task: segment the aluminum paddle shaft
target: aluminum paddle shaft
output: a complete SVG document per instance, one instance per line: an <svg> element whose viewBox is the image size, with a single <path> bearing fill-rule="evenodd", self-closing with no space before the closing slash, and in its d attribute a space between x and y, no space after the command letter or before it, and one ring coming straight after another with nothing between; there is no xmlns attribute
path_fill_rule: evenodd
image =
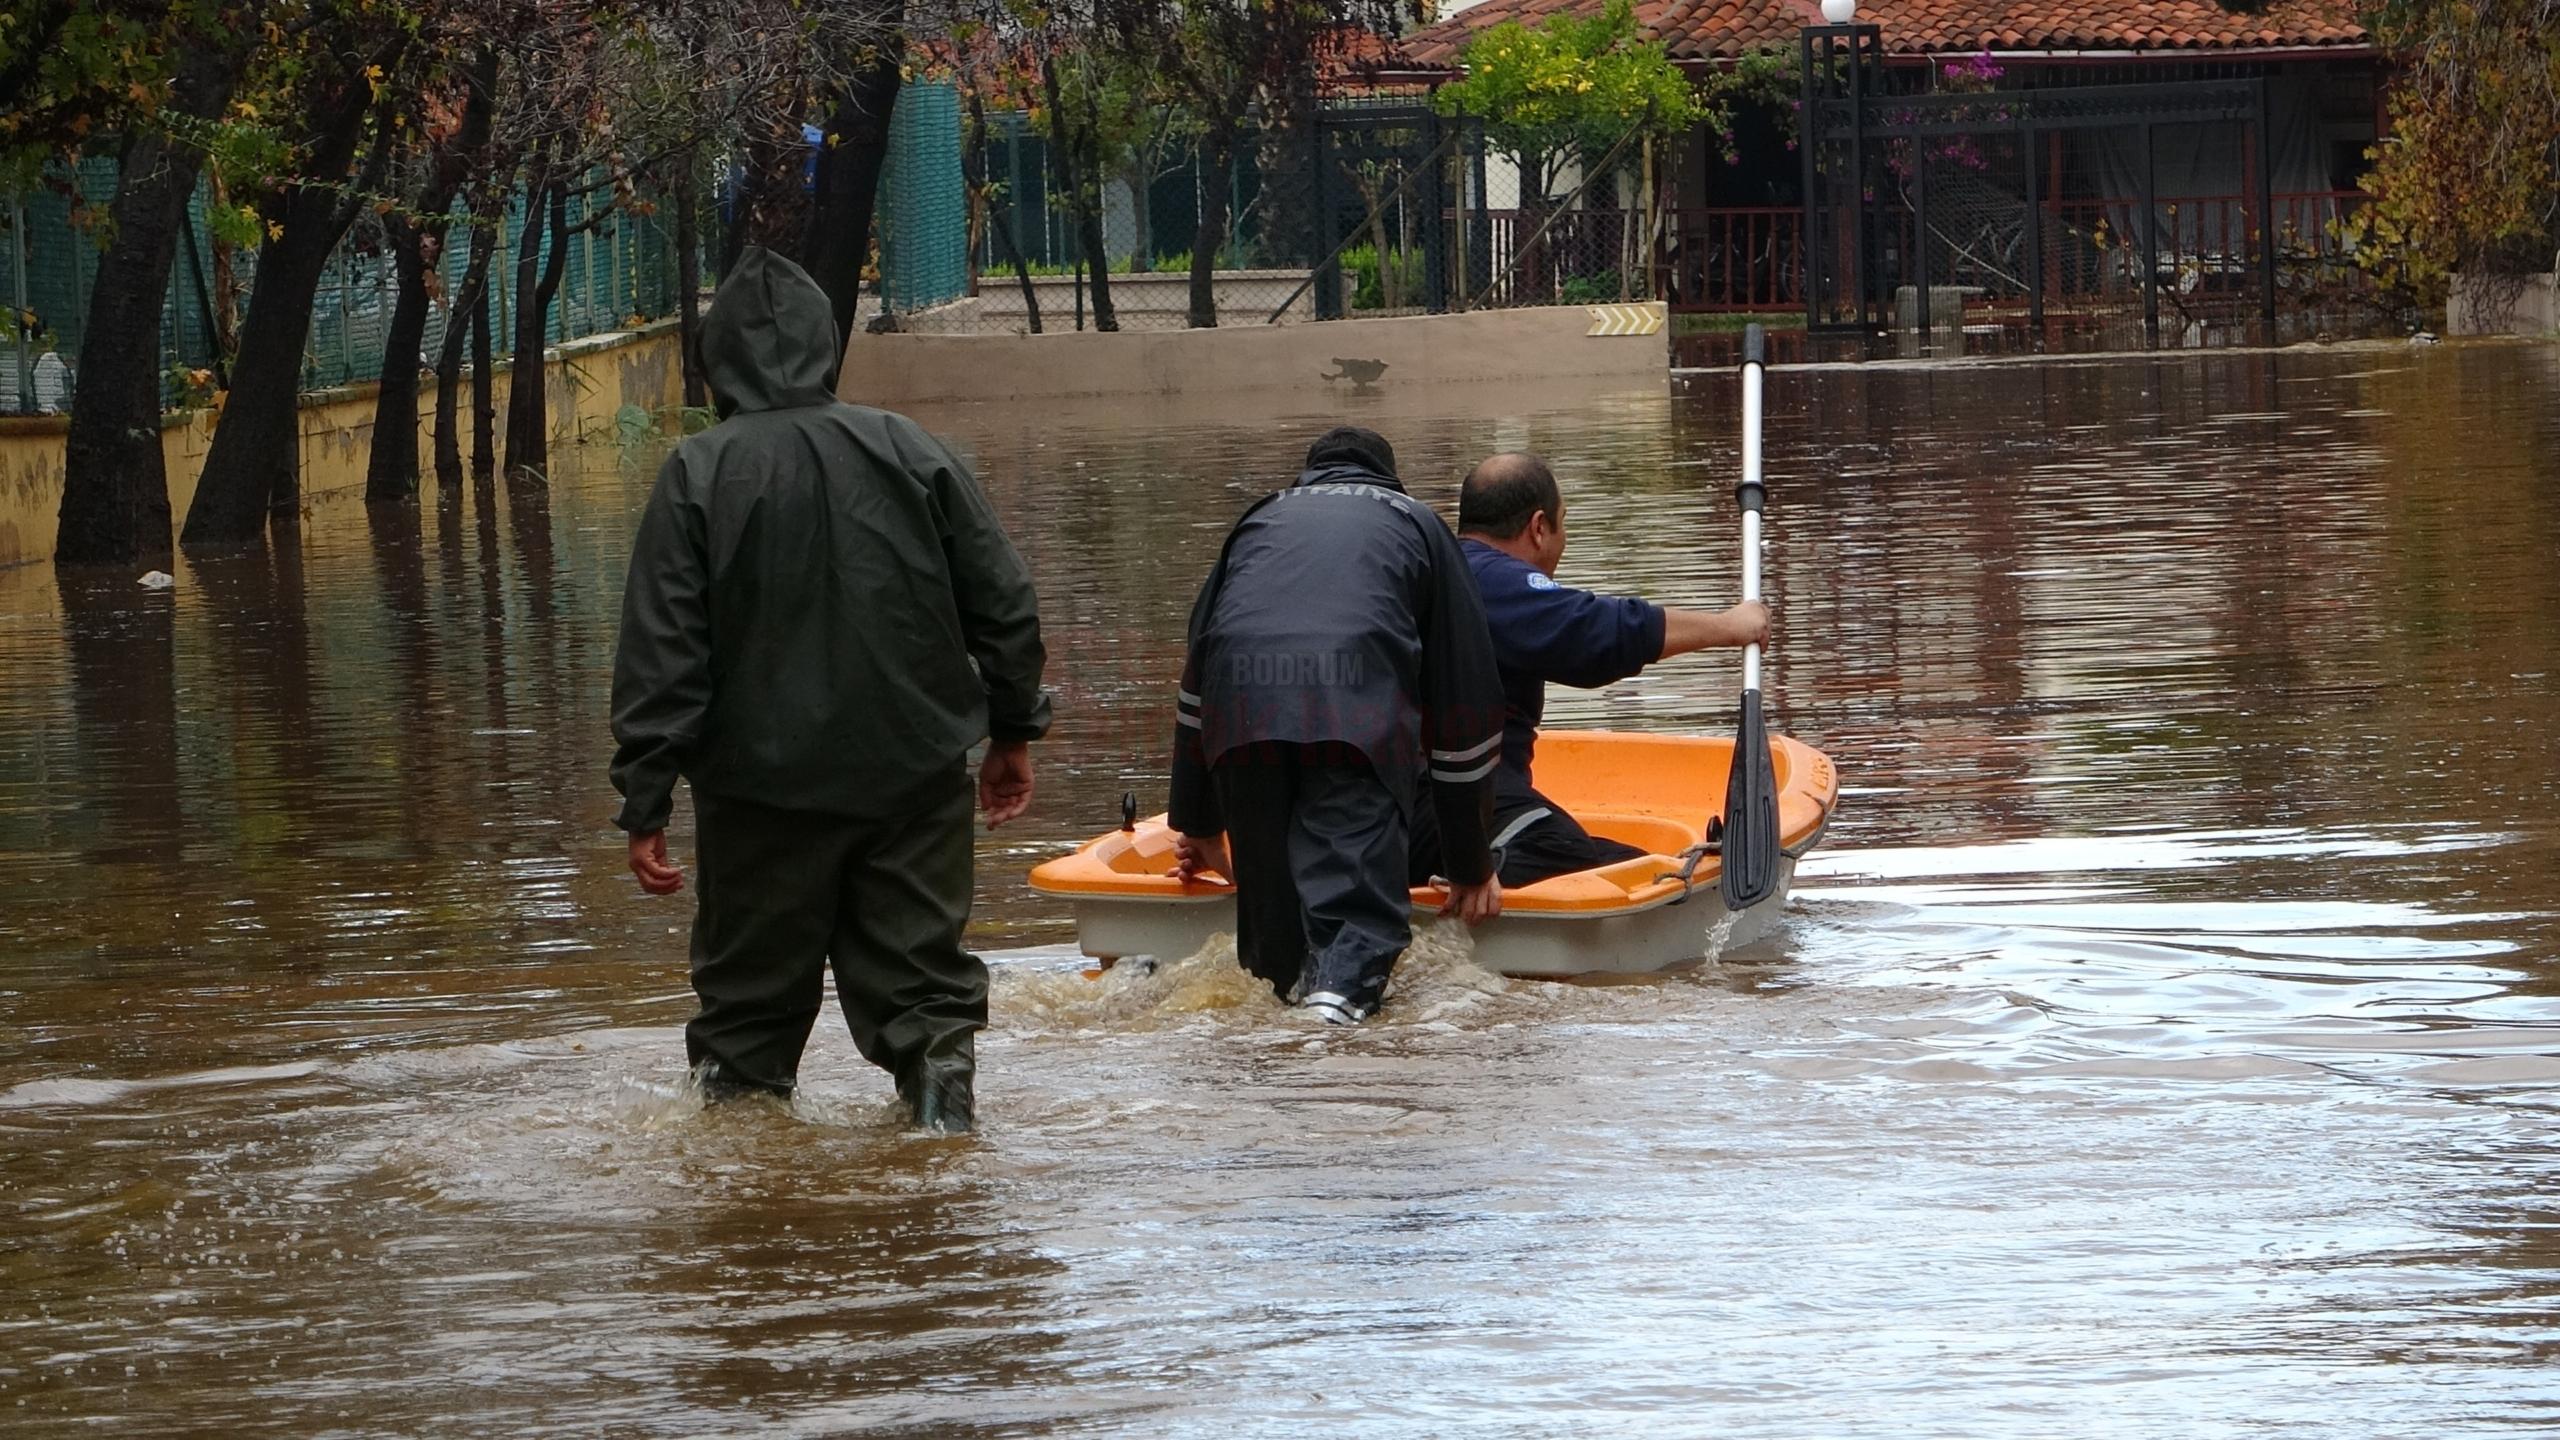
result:
<svg viewBox="0 0 2560 1440"><path fill-rule="evenodd" d="M1755 323L1745 331L1745 356L1741 380L1743 393L1742 446L1742 476L1736 491L1742 526L1742 599L1746 602L1760 601L1762 585L1761 514L1765 497L1762 468L1762 413L1765 377L1765 331ZM1744 649L1742 689L1756 693L1760 688L1761 646L1755 642Z"/></svg>
<svg viewBox="0 0 2560 1440"><path fill-rule="evenodd" d="M1728 779L1721 847L1721 893L1727 910L1737 913L1772 896L1778 887L1781 856L1774 766L1762 711L1760 645L1745 647L1742 689L1732 766ZM1743 546L1742 587L1745 602L1761 599L1761 527L1765 490L1762 471L1762 409L1766 355L1766 331L1755 323L1745 330L1743 367L1742 478L1735 491L1741 513Z"/></svg>

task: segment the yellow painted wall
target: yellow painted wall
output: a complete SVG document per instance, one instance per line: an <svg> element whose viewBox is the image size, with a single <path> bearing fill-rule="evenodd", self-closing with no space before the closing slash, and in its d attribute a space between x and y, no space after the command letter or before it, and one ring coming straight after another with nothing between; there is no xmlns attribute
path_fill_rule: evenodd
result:
<svg viewBox="0 0 2560 1440"><path fill-rule="evenodd" d="M1176 395L1231 397L1250 393L1260 405L1292 396L1312 405L1455 384L1551 381L1579 385L1668 386L1670 356L1667 311L1659 303L1625 306L1545 306L1440 315L1358 318L1297 325L1244 325L1192 330L1051 333L1042 335L857 335L846 349L837 392L847 401L896 409L947 402L1020 402L1109 395L1151 404ZM1603 314L1642 311L1654 327L1650 335L1604 334Z"/></svg>
<svg viewBox="0 0 2560 1440"><path fill-rule="evenodd" d="M659 418L681 404L681 367L676 335L670 324L626 334L592 337L554 351L547 384L556 445L614 435L626 406ZM0 567L51 558L62 489L67 417L0 417ZM375 410L374 386L307 395L302 405L302 485L306 504L363 487ZM214 431L214 411L192 411L167 416L162 433L174 520L182 523ZM422 398L420 457L432 472L432 382ZM497 379L501 424L507 396L504 372ZM462 404L468 414L470 385L465 383Z"/></svg>

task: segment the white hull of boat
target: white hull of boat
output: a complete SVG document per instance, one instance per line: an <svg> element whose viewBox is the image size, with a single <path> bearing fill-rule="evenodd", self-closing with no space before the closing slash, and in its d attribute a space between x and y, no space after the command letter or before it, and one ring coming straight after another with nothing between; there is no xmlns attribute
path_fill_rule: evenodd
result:
<svg viewBox="0 0 2560 1440"><path fill-rule="evenodd" d="M1715 932L1728 915L1715 886L1703 883L1685 899L1600 915L1509 913L1473 930L1474 963L1488 971L1520 978L1555 978L1593 974L1648 974L1746 946L1765 938L1778 923L1790 889L1795 859L1782 858L1776 892L1736 918L1718 951ZM1108 960L1141 956L1180 958L1196 954L1215 935L1235 932L1235 906L1232 896L1213 895L1158 899L1111 896L1078 897L1070 903L1084 955ZM1417 927L1437 918L1432 910L1415 910Z"/></svg>

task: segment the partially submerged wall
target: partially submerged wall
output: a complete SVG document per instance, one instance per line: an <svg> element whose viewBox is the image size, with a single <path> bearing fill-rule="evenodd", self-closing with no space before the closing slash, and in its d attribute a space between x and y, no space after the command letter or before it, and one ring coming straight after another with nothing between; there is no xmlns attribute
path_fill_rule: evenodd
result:
<svg viewBox="0 0 2560 1440"><path fill-rule="evenodd" d="M1301 324L1251 325L1152 333L941 336L914 334L856 335L848 345L838 393L848 401L891 408L970 401L1011 402L1115 395L1134 400L1183 395L1253 394L1310 398L1399 391L1452 383L1542 381L1666 384L1669 362L1667 314L1660 304L1549 307Z"/></svg>
<svg viewBox="0 0 2560 1440"><path fill-rule="evenodd" d="M2540 336L2560 333L2560 274L2513 276L2455 276L2447 304L2447 331L2453 335L2511 334Z"/></svg>
<svg viewBox="0 0 2560 1440"><path fill-rule="evenodd" d="M552 351L546 385L556 444L616 433L639 411L651 420L682 402L678 343L670 322L639 331L590 337ZM0 567L47 559L52 556L62 489L67 416L0 417ZM306 503L322 502L363 488L374 425L377 386L365 385L305 395L301 409L302 488ZM175 521L182 524L215 427L216 411L175 412L163 420L162 443ZM434 389L430 379L421 398L422 485L432 488ZM495 403L504 411L507 377L499 373ZM467 423L471 387L466 381L461 399Z"/></svg>
<svg viewBox="0 0 2560 1440"><path fill-rule="evenodd" d="M1029 313L1019 280L1008 273L991 272L981 277L978 294L924 310L898 313L901 331L924 334L1029 334ZM1314 319L1313 291L1307 271L1213 271L1213 286L1220 315L1249 317L1240 323L1265 323L1283 299L1289 300L1285 322L1305 322ZM1186 270L1114 275L1110 281L1116 319L1123 331L1187 329L1191 281ZM1043 332L1074 332L1080 314L1092 304L1084 282L1073 276L1031 276L1030 287L1041 316Z"/></svg>

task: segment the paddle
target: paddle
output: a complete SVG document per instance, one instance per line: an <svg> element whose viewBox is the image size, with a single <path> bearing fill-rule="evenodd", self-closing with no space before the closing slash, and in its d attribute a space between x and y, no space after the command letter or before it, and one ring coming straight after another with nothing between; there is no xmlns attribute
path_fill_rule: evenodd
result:
<svg viewBox="0 0 2560 1440"><path fill-rule="evenodd" d="M1737 913L1768 898L1777 888L1781 853L1774 768L1763 719L1760 686L1761 648L1755 644L1744 650L1742 693L1721 837L1721 891L1726 910ZM1761 513L1764 497L1761 460L1761 417L1766 345L1764 327L1754 323L1745 329L1743 365L1742 478L1735 491L1742 520L1743 559L1742 588L1745 602L1761 598Z"/></svg>

